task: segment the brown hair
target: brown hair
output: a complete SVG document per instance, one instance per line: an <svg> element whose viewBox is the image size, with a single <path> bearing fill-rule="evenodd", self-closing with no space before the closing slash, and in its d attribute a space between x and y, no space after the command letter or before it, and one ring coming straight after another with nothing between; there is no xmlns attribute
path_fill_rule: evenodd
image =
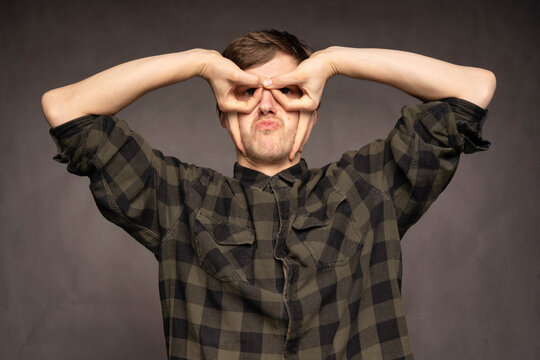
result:
<svg viewBox="0 0 540 360"><path fill-rule="evenodd" d="M222 55L232 61L243 70L255 66L261 65L271 60L275 55L278 50L294 57L299 63L308 58L313 53L312 49L301 41L295 36L285 31L272 29L249 32L237 38L228 45L223 52Z"/></svg>

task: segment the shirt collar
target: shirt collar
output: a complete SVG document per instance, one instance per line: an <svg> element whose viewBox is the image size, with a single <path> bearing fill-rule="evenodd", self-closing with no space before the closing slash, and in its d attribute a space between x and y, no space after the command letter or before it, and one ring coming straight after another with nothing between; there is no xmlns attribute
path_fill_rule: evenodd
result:
<svg viewBox="0 0 540 360"><path fill-rule="evenodd" d="M237 163L234 166L234 178L236 179L246 186L253 186L264 189L273 178L278 177L292 185L297 180L302 179L309 169L304 159L301 159L298 163L278 173L273 176L269 176L256 170L245 167Z"/></svg>

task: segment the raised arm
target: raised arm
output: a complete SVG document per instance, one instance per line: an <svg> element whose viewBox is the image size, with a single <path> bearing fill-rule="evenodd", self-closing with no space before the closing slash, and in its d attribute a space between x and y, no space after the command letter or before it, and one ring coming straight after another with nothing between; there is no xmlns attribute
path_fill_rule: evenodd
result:
<svg viewBox="0 0 540 360"><path fill-rule="evenodd" d="M238 100L235 94L236 87L240 85L255 87L260 86L260 79L239 69L236 65L215 51L199 49L195 49L186 51L144 58L121 64L73 84L48 91L42 96L42 106L44 114L51 127L55 127L75 118L89 114L106 115L113 115L149 91L168 85L186 80L194 76L201 76L209 82L220 108L225 111L249 112L256 104L258 100L256 96L244 102Z"/></svg>
<svg viewBox="0 0 540 360"><path fill-rule="evenodd" d="M489 70L457 65L415 54L400 51L377 49L356 49L333 47L314 54L291 72L265 81L264 86L271 89L274 96L287 110L313 110L317 108L326 80L336 74L380 82L393 86L430 103L403 106L401 117L384 141L374 141L358 150L345 153L339 162L339 166L352 170L353 180L360 179L359 188L368 183L390 196L394 205L400 236L425 212L449 182L456 170L460 154L486 150L490 144L481 137L481 130L486 112L480 108L488 107L495 90L495 77ZM304 92L300 98L287 97L275 89L294 85L299 86ZM443 101L429 101L450 98Z"/></svg>
<svg viewBox="0 0 540 360"><path fill-rule="evenodd" d="M326 80L334 75L340 74L355 78L375 81L393 86L424 101L455 97L467 100L483 108L488 106L493 96L496 85L496 80L493 73L484 69L457 65L413 53L397 50L332 47L314 53L311 57L300 64L295 71L275 78L264 83L267 88L278 89L287 85L298 85L304 90L304 96L296 100L289 100L274 90L275 95L291 110L312 110L317 109Z"/></svg>

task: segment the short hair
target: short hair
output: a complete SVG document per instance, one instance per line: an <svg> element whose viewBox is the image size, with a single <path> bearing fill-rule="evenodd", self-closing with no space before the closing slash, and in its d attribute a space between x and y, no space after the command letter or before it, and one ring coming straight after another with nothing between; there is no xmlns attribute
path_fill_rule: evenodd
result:
<svg viewBox="0 0 540 360"><path fill-rule="evenodd" d="M299 63L310 57L313 51L310 47L301 41L295 36L285 31L281 31L273 29L264 30L249 32L233 40L225 49L222 53L223 57L227 58L234 62L237 66L243 70L256 66L261 65L269 61L275 56L276 52L280 51L295 58Z"/></svg>

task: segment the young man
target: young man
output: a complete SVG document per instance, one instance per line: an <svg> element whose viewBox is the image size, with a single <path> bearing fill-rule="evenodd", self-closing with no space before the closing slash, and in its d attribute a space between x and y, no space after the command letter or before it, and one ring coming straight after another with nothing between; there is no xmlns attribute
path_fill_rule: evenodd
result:
<svg viewBox="0 0 540 360"><path fill-rule="evenodd" d="M445 187L455 171L460 153L487 149L489 143L481 139L481 127L495 89L495 76L488 70L459 66L411 53L389 50L333 47L313 53L289 33L272 30L246 34L229 45L222 56L216 52L198 49L137 60L114 67L75 84L47 92L42 99L43 109L60 152L54 159L68 164L69 172L90 177L90 189L102 214L151 250L160 261L160 288L166 340L170 359L296 358L303 359L383 359L412 358L401 298L401 262L400 237L426 210ZM162 155L113 115L146 92L199 75L208 81L216 97L222 125L228 130L236 146L238 159L233 178ZM317 119L317 110L326 80L336 74L387 83L423 100L423 104L404 107L399 121L385 141L375 141L356 151L348 151L336 162L319 169L309 169L299 155Z"/></svg>

